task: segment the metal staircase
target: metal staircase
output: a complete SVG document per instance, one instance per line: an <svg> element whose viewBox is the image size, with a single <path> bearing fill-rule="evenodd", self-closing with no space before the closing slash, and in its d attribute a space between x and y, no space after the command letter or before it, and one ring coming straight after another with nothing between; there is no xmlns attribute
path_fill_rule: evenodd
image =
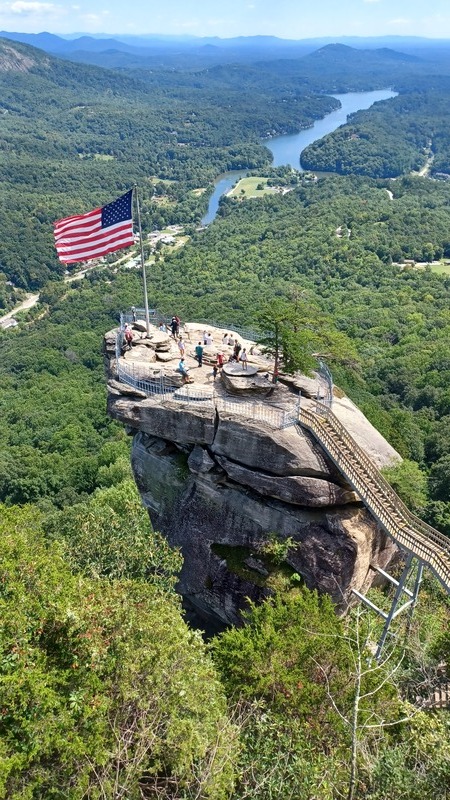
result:
<svg viewBox="0 0 450 800"><path fill-rule="evenodd" d="M327 405L317 402L314 410L301 408L299 414L299 424L312 433L349 483L358 494L371 514L381 526L407 554L406 566L399 582L385 575L397 588L390 612L386 614L357 592L354 593L385 618L385 627L378 648L377 658L381 652L391 622L404 608L413 607L417 599L423 566L428 567L440 582L444 589L450 594L450 539L420 519L407 508L368 456L352 437ZM417 574L413 593L407 587L407 582L416 560ZM405 594L407 599L404 605L399 604Z"/></svg>

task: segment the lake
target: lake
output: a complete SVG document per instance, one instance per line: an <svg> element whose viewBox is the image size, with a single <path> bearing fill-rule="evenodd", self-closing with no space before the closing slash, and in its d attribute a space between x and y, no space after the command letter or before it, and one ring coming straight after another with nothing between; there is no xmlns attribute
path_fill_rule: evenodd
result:
<svg viewBox="0 0 450 800"><path fill-rule="evenodd" d="M301 131L297 133L278 136L271 139L265 139L261 142L272 152L273 158L272 167L288 165L299 171L303 171L300 162L300 154L308 145L328 134L347 122L348 115L357 111L366 109L378 101L393 98L398 94L388 89L365 92L359 92L333 95L342 103L340 108L327 114L324 118L316 121L312 127ZM213 193L210 198L207 212L201 221L201 225L207 225L215 218L221 196L229 191L235 184L239 180L247 174L246 170L223 173L216 180Z"/></svg>

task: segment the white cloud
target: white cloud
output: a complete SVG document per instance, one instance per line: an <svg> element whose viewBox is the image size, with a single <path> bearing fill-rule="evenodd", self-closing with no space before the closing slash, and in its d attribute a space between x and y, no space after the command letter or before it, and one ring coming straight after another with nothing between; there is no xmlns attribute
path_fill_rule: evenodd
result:
<svg viewBox="0 0 450 800"><path fill-rule="evenodd" d="M1 7L3 9L17 15L53 14L59 8L52 3L39 2L31 0L17 0L14 2L9 4L5 4Z"/></svg>
<svg viewBox="0 0 450 800"><path fill-rule="evenodd" d="M101 15L99 14L83 14L81 18L87 22L91 23L93 22L97 22L101 20Z"/></svg>
<svg viewBox="0 0 450 800"><path fill-rule="evenodd" d="M387 24L393 26L401 26L410 25L412 21L411 19L405 18L395 18L388 21Z"/></svg>

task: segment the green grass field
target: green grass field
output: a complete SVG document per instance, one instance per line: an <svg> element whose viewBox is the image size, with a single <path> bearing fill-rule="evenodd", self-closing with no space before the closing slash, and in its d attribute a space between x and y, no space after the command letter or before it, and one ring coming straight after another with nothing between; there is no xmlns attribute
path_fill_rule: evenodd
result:
<svg viewBox="0 0 450 800"><path fill-rule="evenodd" d="M237 184L228 194L229 196L244 199L263 196L265 194L274 192L273 188L267 186L267 179L263 177L247 177L240 180ZM261 186L264 188L256 188Z"/></svg>
<svg viewBox="0 0 450 800"><path fill-rule="evenodd" d="M441 264L431 265L431 271L437 273L437 274L450 275L450 263L439 263Z"/></svg>

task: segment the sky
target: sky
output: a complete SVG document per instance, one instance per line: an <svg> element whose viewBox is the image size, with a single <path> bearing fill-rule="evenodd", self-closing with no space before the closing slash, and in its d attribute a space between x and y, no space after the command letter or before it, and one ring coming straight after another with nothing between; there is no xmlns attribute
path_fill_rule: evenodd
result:
<svg viewBox="0 0 450 800"><path fill-rule="evenodd" d="M120 0L39 0L0 0L0 30L33 33L48 31L57 35L77 32L111 34L161 34L229 37L257 35L270 35L288 39L338 36L418 35L433 38L450 38L450 0L343 0L274 0L131 0L127 4Z"/></svg>

